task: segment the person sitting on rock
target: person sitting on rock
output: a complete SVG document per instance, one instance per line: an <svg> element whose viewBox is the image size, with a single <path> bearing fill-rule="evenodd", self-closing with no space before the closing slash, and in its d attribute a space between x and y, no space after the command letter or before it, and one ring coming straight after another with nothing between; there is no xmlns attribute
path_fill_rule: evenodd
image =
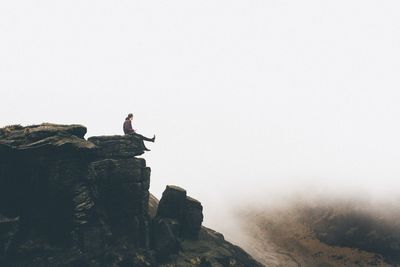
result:
<svg viewBox="0 0 400 267"><path fill-rule="evenodd" d="M123 128L124 134L129 135L133 135L138 137L146 141L155 142L155 136L154 134L153 138L149 138L137 133L136 132L132 127L133 114L131 112L126 118L124 123L123 124ZM149 151L149 149L145 148L145 150Z"/></svg>

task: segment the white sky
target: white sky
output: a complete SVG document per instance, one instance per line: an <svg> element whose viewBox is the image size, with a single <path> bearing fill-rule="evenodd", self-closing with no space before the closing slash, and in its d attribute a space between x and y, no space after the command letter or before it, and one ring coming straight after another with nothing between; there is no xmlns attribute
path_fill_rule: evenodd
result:
<svg viewBox="0 0 400 267"><path fill-rule="evenodd" d="M47 122L85 124L89 130L88 135L119 134L126 114L131 112L135 114L134 128L148 136L157 135L156 144L148 144L152 151L144 155L152 169L151 191L159 197L166 184L177 184L187 189L189 194L201 200L205 206L206 222L212 225L216 223L222 207L227 202L273 191L299 189L311 190L309 186L328 188L366 188L373 192L400 194L400 80L400 1L343 0L329 1L314 0L250 1L117 1L16 1L0 1L0 126L17 123L28 124Z"/></svg>

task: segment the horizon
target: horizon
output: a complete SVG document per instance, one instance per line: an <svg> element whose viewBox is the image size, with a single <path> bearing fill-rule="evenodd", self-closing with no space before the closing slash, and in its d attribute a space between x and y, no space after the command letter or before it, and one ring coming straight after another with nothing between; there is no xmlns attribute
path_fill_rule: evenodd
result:
<svg viewBox="0 0 400 267"><path fill-rule="evenodd" d="M284 196L296 193L321 192L358 196L363 193L375 198L400 197L400 147L399 104L400 96L398 75L400 68L400 19L396 13L400 4L390 0L383 5L377 1L337 1L333 3L322 3L318 1L251 1L249 5L238 1L166 2L92 1L67 3L18 1L0 4L0 32L5 42L0 43L0 85L2 96L0 127L10 124L38 124L43 122L84 124L89 130L86 136L123 134L122 124L128 112L134 114L133 128L145 136L157 135L156 141L144 156L152 170L150 191L159 198L166 185L173 184L186 189L188 194L204 203L205 225L222 228L221 221L227 214L220 209L261 200L267 201L270 196Z"/></svg>

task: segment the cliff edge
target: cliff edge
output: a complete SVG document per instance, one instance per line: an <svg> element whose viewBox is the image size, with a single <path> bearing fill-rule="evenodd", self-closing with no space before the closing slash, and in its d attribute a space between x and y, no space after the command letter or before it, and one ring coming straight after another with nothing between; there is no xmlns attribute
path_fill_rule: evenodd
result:
<svg viewBox="0 0 400 267"><path fill-rule="evenodd" d="M86 127L79 125L60 125L48 123L24 127L16 125L0 128L0 266L63 266L67 267L92 266L140 267L147 266L262 266L240 248L225 241L222 235L203 226L203 208L200 202L188 196L185 190L176 186L167 186L159 203L149 192L151 170L144 159L137 157L143 154L145 148L142 141L132 136L101 136L85 139Z"/></svg>

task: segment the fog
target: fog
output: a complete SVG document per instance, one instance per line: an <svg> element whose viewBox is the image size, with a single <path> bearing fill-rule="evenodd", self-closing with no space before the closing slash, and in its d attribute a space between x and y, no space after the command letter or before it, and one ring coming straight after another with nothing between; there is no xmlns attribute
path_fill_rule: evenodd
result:
<svg viewBox="0 0 400 267"><path fill-rule="evenodd" d="M151 192L159 197L167 184L178 184L203 203L206 225L221 230L228 229L228 213L239 205L256 205L260 201L267 202L274 196L292 196L298 192L361 195L376 198L400 195L400 128L399 123L400 103L400 22L398 1L234 1L44 1L4 1L0 3L0 87L1 93L0 126L11 124L34 124L44 122L83 124L89 128L87 136L122 133L122 123L128 113L134 113L134 129L145 135L157 135L156 143L148 145L152 150L143 156L152 168Z"/></svg>

